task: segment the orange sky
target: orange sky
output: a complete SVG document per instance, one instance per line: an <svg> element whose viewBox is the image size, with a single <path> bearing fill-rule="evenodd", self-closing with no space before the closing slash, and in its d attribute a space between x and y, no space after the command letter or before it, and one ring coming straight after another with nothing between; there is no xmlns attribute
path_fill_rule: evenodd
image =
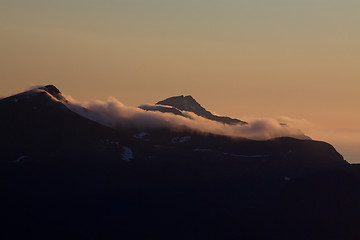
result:
<svg viewBox="0 0 360 240"><path fill-rule="evenodd" d="M314 124L300 127L313 138L329 141L349 160L360 162L360 103L359 99L360 79L360 1L314 0L274 0L244 1L186 0L182 1L148 0L130 1L69 0L57 1L33 0L1 0L0 5L0 75L1 83L0 96L6 96L19 91L33 84L54 84L62 91L80 100L104 99L111 95L128 105L136 106L145 103L152 103L173 95L191 94L205 107L218 113L240 118L288 116L295 119L306 119Z"/></svg>

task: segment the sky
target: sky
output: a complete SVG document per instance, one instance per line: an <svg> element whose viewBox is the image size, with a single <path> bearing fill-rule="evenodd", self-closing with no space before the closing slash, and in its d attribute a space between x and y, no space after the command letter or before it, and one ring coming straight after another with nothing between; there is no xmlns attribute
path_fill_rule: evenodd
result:
<svg viewBox="0 0 360 240"><path fill-rule="evenodd" d="M19 92L32 85L53 84L63 92L81 101L87 101L114 96L126 105L133 106L155 102L174 95L191 95L206 108L216 113L246 120L265 117L288 119L312 138L329 142L350 162L360 162L360 9L360 1L352 0L166 0L0 0L0 98Z"/></svg>

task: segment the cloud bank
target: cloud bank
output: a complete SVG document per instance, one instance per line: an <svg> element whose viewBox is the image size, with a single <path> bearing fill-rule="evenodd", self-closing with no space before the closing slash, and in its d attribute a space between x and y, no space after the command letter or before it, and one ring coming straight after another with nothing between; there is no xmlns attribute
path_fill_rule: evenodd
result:
<svg viewBox="0 0 360 240"><path fill-rule="evenodd" d="M262 140L280 137L292 137L302 139L309 139L300 130L286 126L281 126L278 120L267 118L254 120L245 125L227 125L206 119L198 116L191 112L185 112L183 113L191 118L187 118L169 113L146 111L139 108L126 106L113 97L109 97L106 101L97 100L84 103L78 103L73 98L66 96L69 101L67 104L68 108L81 115L92 120L115 129L132 129L144 131L154 129L161 129L165 128L177 131L192 130L204 133L209 133L235 137L250 138L248 139Z"/></svg>

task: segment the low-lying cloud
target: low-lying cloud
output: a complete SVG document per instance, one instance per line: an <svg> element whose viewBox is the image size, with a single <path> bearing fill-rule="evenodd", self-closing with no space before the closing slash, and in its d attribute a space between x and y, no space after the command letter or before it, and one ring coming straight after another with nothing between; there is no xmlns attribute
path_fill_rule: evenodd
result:
<svg viewBox="0 0 360 240"><path fill-rule="evenodd" d="M185 112L190 118L175 115L171 113L167 113L147 111L134 107L126 106L119 101L115 97L110 97L105 101L96 100L81 104L75 101L70 97L66 97L69 101L67 105L71 110L85 117L104 125L117 129L135 129L143 131L146 130L167 128L175 131L192 130L202 132L229 136L234 137L240 137L259 140L269 139L279 137L292 137L302 139L309 139L299 129L295 129L288 125L286 126L280 124L278 120L269 118L252 120L246 125L228 125L206 119L191 112Z"/></svg>

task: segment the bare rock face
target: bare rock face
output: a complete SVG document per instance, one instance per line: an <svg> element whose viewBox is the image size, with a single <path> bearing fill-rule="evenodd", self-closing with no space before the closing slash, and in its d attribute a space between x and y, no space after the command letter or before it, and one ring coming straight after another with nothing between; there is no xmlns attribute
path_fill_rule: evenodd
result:
<svg viewBox="0 0 360 240"><path fill-rule="evenodd" d="M59 90L58 88L57 88L53 85L47 85L38 89L42 89L44 90L51 95L60 101L68 102Z"/></svg>
<svg viewBox="0 0 360 240"><path fill-rule="evenodd" d="M208 119L226 124L232 125L237 124L247 124L247 123L238 119L236 119L224 116L219 116L215 115L208 111L204 108L191 96L190 95L186 96L180 95L182 96L177 96L168 98L164 100L160 101L155 104L160 105L170 106L183 111L187 111L195 113L197 115Z"/></svg>

